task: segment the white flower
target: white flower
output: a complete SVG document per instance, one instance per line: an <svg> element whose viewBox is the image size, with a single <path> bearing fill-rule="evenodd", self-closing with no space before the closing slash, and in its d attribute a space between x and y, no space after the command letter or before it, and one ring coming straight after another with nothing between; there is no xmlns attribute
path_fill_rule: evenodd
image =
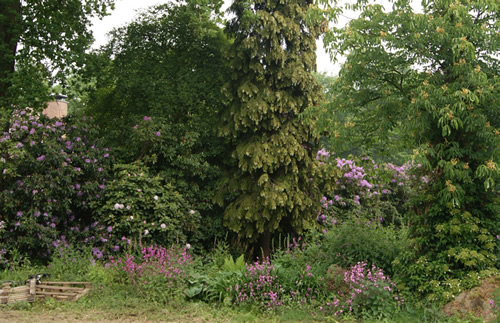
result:
<svg viewBox="0 0 500 323"><path fill-rule="evenodd" d="M191 247L192 246L188 243L186 243L186 249L190 249Z"/></svg>
<svg viewBox="0 0 500 323"><path fill-rule="evenodd" d="M130 220L133 220L133 216L130 216Z"/></svg>
<svg viewBox="0 0 500 323"><path fill-rule="evenodd" d="M163 223L159 226L163 229L167 228L165 227L167 226Z"/></svg>
<svg viewBox="0 0 500 323"><path fill-rule="evenodd" d="M158 200L158 196L155 195L154 198L155 202L156 201Z"/></svg>
<svg viewBox="0 0 500 323"><path fill-rule="evenodd" d="M120 204L119 203L115 203L114 208L115 209L120 209Z"/></svg>
<svg viewBox="0 0 500 323"><path fill-rule="evenodd" d="M195 211L194 210L190 210L189 213L193 215L194 213L195 215Z"/></svg>
<svg viewBox="0 0 500 323"><path fill-rule="evenodd" d="M150 231L146 229L144 232L144 235L147 235L149 232Z"/></svg>
<svg viewBox="0 0 500 323"><path fill-rule="evenodd" d="M130 210L132 208L130 207L132 206L128 205L126 206L127 210Z"/></svg>

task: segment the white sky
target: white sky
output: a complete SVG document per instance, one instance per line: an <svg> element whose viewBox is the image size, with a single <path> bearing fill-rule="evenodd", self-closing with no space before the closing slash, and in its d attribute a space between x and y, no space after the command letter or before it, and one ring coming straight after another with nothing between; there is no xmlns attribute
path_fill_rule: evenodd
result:
<svg viewBox="0 0 500 323"><path fill-rule="evenodd" d="M137 14L137 10L144 9L157 4L165 3L169 0L118 0L116 1L115 10L111 11L111 15L105 17L101 20L97 19L92 20L93 25L92 29L95 39L94 47L96 48L107 43L107 39L106 34L116 27L122 26L132 21ZM317 62L318 72L324 72L330 75L337 75L340 68L340 63L335 64L331 62L328 54L323 50L322 41L318 41ZM225 0L224 11L229 5L232 0Z"/></svg>

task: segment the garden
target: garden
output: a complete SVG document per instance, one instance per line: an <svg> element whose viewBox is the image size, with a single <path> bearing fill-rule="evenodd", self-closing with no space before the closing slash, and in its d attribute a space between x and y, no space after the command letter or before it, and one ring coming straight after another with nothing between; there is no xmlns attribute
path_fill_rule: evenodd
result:
<svg viewBox="0 0 500 323"><path fill-rule="evenodd" d="M110 34L109 43L92 51L87 17L105 15L115 1L70 1L56 12L50 5L26 5L11 1L0 12L0 76L0 283L23 286L30 275L40 275L42 281L91 282L91 291L73 303L48 297L34 301L0 305L0 321L65 321L284 322L493 322L498 319L500 296L499 256L500 244L500 173L499 54L500 39L497 1L425 1L418 11L409 0L391 1L391 9L368 0L342 4L325 1L233 1L228 19L221 11L222 1L184 1L153 6ZM345 57L338 77L315 73L316 41L321 36L333 59ZM54 91L68 94L69 116L52 120L41 113ZM341 28L332 23L348 9L360 15ZM52 24L40 18L50 15L77 24ZM1 28L8 19L19 22L17 29Z"/></svg>

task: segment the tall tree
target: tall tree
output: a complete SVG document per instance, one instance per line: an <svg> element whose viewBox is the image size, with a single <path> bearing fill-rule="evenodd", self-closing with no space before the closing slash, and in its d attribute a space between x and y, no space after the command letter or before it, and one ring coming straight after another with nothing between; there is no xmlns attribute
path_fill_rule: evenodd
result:
<svg viewBox="0 0 500 323"><path fill-rule="evenodd" d="M423 164L428 183L422 183L422 191L414 200L413 211L410 215L412 247L400 260L398 270L404 281L411 290L434 299L446 300L476 282L479 272L498 266L498 244L494 241L500 230L499 187L500 122L498 106L500 79L498 54L500 49L498 0L434 0L422 2L423 13L415 13L409 0L398 0L393 3L392 11L387 11L380 5L359 1L360 17L352 21L344 28L337 29L328 37L330 49L341 54L348 54L336 86L338 95L330 106L330 112L347 111L361 122L348 125L360 132L367 131L388 141L387 133L396 130L406 137L407 148L414 148L414 157Z"/></svg>
<svg viewBox="0 0 500 323"><path fill-rule="evenodd" d="M316 39L319 33L319 25L306 23L306 14L312 0L293 0L289 1L267 0L241 1L235 0L229 10L236 16L227 24L227 33L235 39L230 52L231 77L224 89L229 101L228 106L222 116L221 134L232 146L227 172L220 184L219 203L226 199L225 224L242 238L254 241L260 239L265 254L269 254L271 233L279 230L286 232L300 232L309 227L315 220L321 195L316 180L318 165L315 159L317 140L313 135L311 127L302 122L299 116L306 108L318 104L321 98L321 89L313 74L316 68Z"/></svg>
<svg viewBox="0 0 500 323"><path fill-rule="evenodd" d="M48 88L44 82L55 76L60 77L69 69L83 64L83 58L92 41L92 37L89 28L91 16L104 16L109 8L113 8L114 0L68 0L64 1L56 0L0 0L0 106L13 103L40 104L36 97L43 93L43 87ZM41 89L41 93L30 93Z"/></svg>
<svg viewBox="0 0 500 323"><path fill-rule="evenodd" d="M94 116L101 127L106 144L111 147L121 162L126 163L139 159L148 166L152 174L161 176L174 185L175 190L183 194L202 216L207 225L202 226L202 230L208 229L216 221L221 222L220 213L213 210L212 193L218 172L217 167L223 145L216 132L217 115L223 106L224 100L220 92L228 73L227 63L223 53L230 44L219 24L221 17L218 11L223 1L215 0L204 1L186 0L152 7L142 13L131 23L113 31L109 42L95 57L94 64L89 64L86 70L95 87L86 99L84 113ZM221 223L218 232L223 235Z"/></svg>

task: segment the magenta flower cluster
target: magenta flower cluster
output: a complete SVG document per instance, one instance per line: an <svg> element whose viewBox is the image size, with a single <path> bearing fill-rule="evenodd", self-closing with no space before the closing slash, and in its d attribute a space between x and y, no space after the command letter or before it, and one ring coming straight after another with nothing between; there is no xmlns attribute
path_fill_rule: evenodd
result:
<svg viewBox="0 0 500 323"><path fill-rule="evenodd" d="M173 289L182 284L186 276L187 265L192 264L192 258L186 248L182 248L172 247L168 249L160 246L154 245L141 250L142 258L136 259L133 255L127 254L123 257L118 259L110 258L110 262L111 266L125 273L129 279L140 292L150 280L156 277L160 277L165 279L164 289Z"/></svg>
<svg viewBox="0 0 500 323"><path fill-rule="evenodd" d="M310 283L316 279L313 274L311 265L306 264L299 277L293 286L286 286L281 282L279 274L274 265L267 258L263 261L257 261L253 263L247 263L242 280L227 289L227 292L232 296L234 305L252 304L260 307L268 311L274 310L284 305L303 305L312 301L316 298L317 292Z"/></svg>
<svg viewBox="0 0 500 323"><path fill-rule="evenodd" d="M347 292L338 291L331 301L321 308L321 310L329 312L336 316L348 314L357 314L363 311L369 311L371 306L376 306L379 304L392 304L396 306L400 306L404 303L404 299L396 293L396 287L389 277L385 275L381 269L373 265L370 269L366 262L359 262L344 273L344 282L347 287Z"/></svg>
<svg viewBox="0 0 500 323"><path fill-rule="evenodd" d="M242 282L228 288L228 292L234 296L234 305L240 305L250 303L257 304L266 309L271 310L283 305L283 295L285 291L281 285L280 285L278 277L275 272L275 268L266 257L265 261L246 264L246 270L244 274L244 278Z"/></svg>

